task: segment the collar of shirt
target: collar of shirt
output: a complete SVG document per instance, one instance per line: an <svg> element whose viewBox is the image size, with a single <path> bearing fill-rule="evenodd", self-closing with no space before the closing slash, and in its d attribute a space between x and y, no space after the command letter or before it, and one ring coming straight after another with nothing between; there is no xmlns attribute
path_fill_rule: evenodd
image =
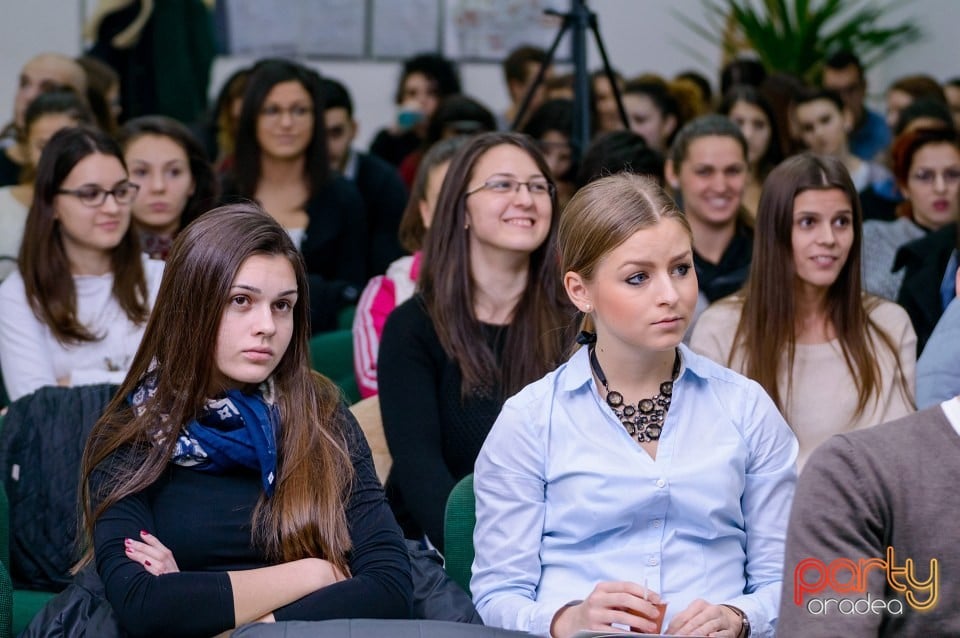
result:
<svg viewBox="0 0 960 638"><path fill-rule="evenodd" d="M352 181L356 181L356 177L358 162L358 154L352 147L348 149L348 154L343 173L344 177Z"/></svg>
<svg viewBox="0 0 960 638"><path fill-rule="evenodd" d="M593 376L589 361L588 348L583 346L573 354L565 368L565 373L560 386L563 391L570 392L575 392L587 384L593 382ZM681 366L677 376L676 382L680 382L688 371L695 376L703 378L705 373L704 358L690 350L686 345L681 343L678 347L680 352Z"/></svg>

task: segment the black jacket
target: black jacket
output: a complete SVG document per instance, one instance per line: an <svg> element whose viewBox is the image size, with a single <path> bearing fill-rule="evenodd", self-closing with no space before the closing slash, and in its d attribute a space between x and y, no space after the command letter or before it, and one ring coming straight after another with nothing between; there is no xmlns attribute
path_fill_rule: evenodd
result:
<svg viewBox="0 0 960 638"><path fill-rule="evenodd" d="M78 488L82 453L90 431L118 387L111 384L70 387L44 387L11 403L0 433L0 470L10 505L10 566L11 576L17 588L59 591L71 582L70 569L79 557L77 545L78 513Z"/></svg>
<svg viewBox="0 0 960 638"><path fill-rule="evenodd" d="M894 273L902 268L907 269L896 300L907 311L917 335L917 352L918 358L944 310L940 296L940 286L952 252L957 244L958 224L954 223L910 242L901 247L896 256L893 267Z"/></svg>

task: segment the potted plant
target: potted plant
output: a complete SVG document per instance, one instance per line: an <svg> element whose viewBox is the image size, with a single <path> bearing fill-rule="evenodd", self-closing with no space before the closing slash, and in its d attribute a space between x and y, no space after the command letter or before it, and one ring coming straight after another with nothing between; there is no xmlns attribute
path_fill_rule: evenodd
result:
<svg viewBox="0 0 960 638"><path fill-rule="evenodd" d="M849 50L859 56L865 67L870 67L902 47L919 39L923 33L913 22L902 22L895 26L881 26L881 18L894 7L895 2L848 0L702 0L703 19L697 19L675 12L677 18L699 36L720 47L728 60L747 50L753 51L769 72L785 72L809 82L818 81L825 58L839 50ZM895 6L903 6L901 0Z"/></svg>

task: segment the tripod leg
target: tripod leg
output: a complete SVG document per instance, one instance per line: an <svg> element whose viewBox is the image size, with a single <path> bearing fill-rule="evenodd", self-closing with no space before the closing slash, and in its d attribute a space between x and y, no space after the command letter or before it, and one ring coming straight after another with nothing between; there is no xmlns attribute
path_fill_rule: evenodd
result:
<svg viewBox="0 0 960 638"><path fill-rule="evenodd" d="M623 105L622 96L613 71L609 61L603 41L600 35L595 15L591 15L590 26L596 44L602 60L604 72L610 83L612 88L619 113L625 128L629 129L629 120Z"/></svg>
<svg viewBox="0 0 960 638"><path fill-rule="evenodd" d="M558 46L570 25L570 19L564 15L562 24L554 40L546 54L546 58L537 73L533 81L527 90L511 124L511 130L516 131L527 116L533 97L538 89L543 83L547 70L553 63Z"/></svg>

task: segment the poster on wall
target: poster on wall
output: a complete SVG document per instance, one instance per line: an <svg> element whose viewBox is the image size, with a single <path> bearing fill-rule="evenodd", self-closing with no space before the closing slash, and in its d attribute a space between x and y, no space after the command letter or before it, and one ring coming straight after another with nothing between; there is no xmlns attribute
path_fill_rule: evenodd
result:
<svg viewBox="0 0 960 638"><path fill-rule="evenodd" d="M376 58L406 58L422 52L431 52L440 50L440 0L372 0L372 56Z"/></svg>
<svg viewBox="0 0 960 638"><path fill-rule="evenodd" d="M549 48L562 24L559 18L543 14L546 8L564 12L569 8L569 0L445 0L444 54L459 60L501 61L516 47L526 44ZM565 58L570 46L565 42L560 42L557 58Z"/></svg>
<svg viewBox="0 0 960 638"><path fill-rule="evenodd" d="M355 0L283 0L282 9L275 3L258 0L228 0L226 6L226 19L228 50L232 55L320 57L362 57L365 53L365 19L366 3Z"/></svg>

